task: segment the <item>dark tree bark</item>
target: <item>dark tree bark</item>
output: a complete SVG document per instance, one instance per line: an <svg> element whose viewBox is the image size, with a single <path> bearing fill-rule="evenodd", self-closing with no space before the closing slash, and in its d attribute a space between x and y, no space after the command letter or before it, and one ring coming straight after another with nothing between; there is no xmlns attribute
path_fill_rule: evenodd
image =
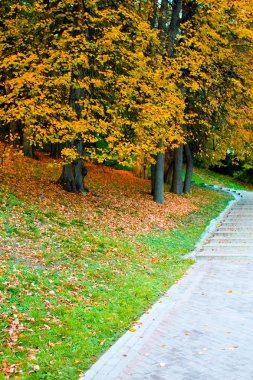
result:
<svg viewBox="0 0 253 380"><path fill-rule="evenodd" d="M169 31L168 47L167 48L169 56L171 57L174 55L175 47L175 41L179 31L180 23L185 22L192 19L197 7L196 0L174 0L172 7L172 14ZM182 194L182 191L186 192L190 191L191 180L193 168L193 158L191 154L190 148L188 144L186 145L185 150L187 165L186 174L184 184L184 190L182 180L183 156L183 145L181 144L179 148L175 149L174 153L174 157L173 174L171 192L178 194ZM179 86L183 97L187 100L187 94L183 82ZM182 125L182 133L186 130L186 126ZM187 73L183 73L183 76L187 75Z"/></svg>
<svg viewBox="0 0 253 380"><path fill-rule="evenodd" d="M24 128L22 132L22 146L23 152L25 157L34 158L36 158L34 150L34 148L31 144L29 140L30 133L28 128Z"/></svg>
<svg viewBox="0 0 253 380"><path fill-rule="evenodd" d="M190 193L192 175L193 171L193 166L194 162L189 143L188 143L184 146L184 150L186 159L186 172L184 182L183 192L186 193Z"/></svg>
<svg viewBox="0 0 253 380"><path fill-rule="evenodd" d="M152 190L153 198L155 202L160 204L164 204L164 171L165 155L162 153L158 153L156 159L154 174L154 180L150 182L152 182ZM168 0L162 0L159 11L158 28L160 32L160 38L163 43L165 41L166 33L166 27L168 20ZM162 145L162 140L157 144L160 148Z"/></svg>
<svg viewBox="0 0 253 380"><path fill-rule="evenodd" d="M173 173L171 191L171 192L176 194L181 195L183 190L182 172L183 166L183 145L182 143L179 147L174 150L174 154Z"/></svg>
<svg viewBox="0 0 253 380"><path fill-rule="evenodd" d="M64 165L61 176L58 182L59 182L66 191L73 192L87 192L88 190L85 186L83 180L87 173L87 167L85 169L82 157L84 152L83 143L81 140L77 140L73 143L71 143L67 146L70 147L75 148L78 154L79 158L70 164ZM78 120L80 120L82 116L82 106L80 102L84 95L84 90L80 88L76 88L74 84L70 92L70 97L69 101L71 106L75 112ZM79 72L77 78L73 76L73 79L83 79L86 73L82 67L79 67Z"/></svg>
<svg viewBox="0 0 253 380"><path fill-rule="evenodd" d="M165 184L172 185L173 171L173 161L171 161L168 167L168 169L165 173L164 180Z"/></svg>
<svg viewBox="0 0 253 380"><path fill-rule="evenodd" d="M21 123L18 121L12 121L10 124L10 133L12 137L13 141L12 142L14 147L16 148L20 148L22 145L22 130Z"/></svg>
<svg viewBox="0 0 253 380"><path fill-rule="evenodd" d="M167 45L167 50L169 57L173 57L175 52L175 42L178 35L181 20L182 4L182 0L173 0L171 17L168 34ZM182 143L179 147L174 150L173 167L172 179L171 188L170 192L177 194L182 194L183 187L182 180L183 156L183 146Z"/></svg>
<svg viewBox="0 0 253 380"><path fill-rule="evenodd" d="M60 153L59 144L57 143L52 143L50 146L50 157L56 159L58 159L60 157Z"/></svg>
<svg viewBox="0 0 253 380"><path fill-rule="evenodd" d="M167 45L167 51L170 58L174 55L174 46L176 38L178 34L181 20L180 16L182 11L182 0L173 0L171 18L169 27Z"/></svg>
<svg viewBox="0 0 253 380"><path fill-rule="evenodd" d="M84 166L83 161L80 157L70 164L64 165L63 168L61 176L58 182L62 185L63 189L69 192L79 192L83 193L88 191L84 184L84 178L87 174L87 168ZM76 141L76 142L72 144L72 147L75 147L79 155L82 156L83 154L83 143L79 140Z"/></svg>
<svg viewBox="0 0 253 380"><path fill-rule="evenodd" d="M156 171L156 164L151 164L151 195L154 195L155 191L155 187ZM156 158L157 160L157 157Z"/></svg>
<svg viewBox="0 0 253 380"><path fill-rule="evenodd" d="M168 15L169 11L168 9L169 3L168 5L168 0L162 0L161 3L159 11L158 26L158 28L160 32L160 38L162 42L164 42L166 38L166 32L168 20Z"/></svg>
<svg viewBox="0 0 253 380"><path fill-rule="evenodd" d="M148 19L152 29L154 29L156 27L157 19L158 5L157 0L152 0L152 6L151 10L152 9Z"/></svg>
<svg viewBox="0 0 253 380"><path fill-rule="evenodd" d="M155 174L154 198L153 198L155 202L163 205L164 203L164 163L165 155L161 153L159 153L157 154L157 158Z"/></svg>
<svg viewBox="0 0 253 380"><path fill-rule="evenodd" d="M165 154L165 159L164 176L164 182L171 185L172 184L173 166L173 152L169 149L168 149Z"/></svg>

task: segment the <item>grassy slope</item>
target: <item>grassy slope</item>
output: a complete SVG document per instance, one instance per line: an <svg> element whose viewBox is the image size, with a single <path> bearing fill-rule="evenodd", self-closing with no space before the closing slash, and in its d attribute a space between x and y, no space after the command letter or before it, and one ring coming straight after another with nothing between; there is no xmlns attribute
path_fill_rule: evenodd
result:
<svg viewBox="0 0 253 380"><path fill-rule="evenodd" d="M195 168L194 172L193 179L196 183L203 183L203 182L210 185L214 185L232 188L238 190L253 190L253 188L251 185L243 183L225 175L218 174L214 172L198 168L199 169Z"/></svg>
<svg viewBox="0 0 253 380"><path fill-rule="evenodd" d="M78 379L79 374L89 367L103 351L125 331L133 325L140 315L184 273L191 263L182 259L183 255L192 250L208 222L224 208L229 199L227 195L194 187L191 196L180 197L167 193L164 207L154 204L149 194L149 182L135 178L129 173L91 165L87 183L91 190L87 196L64 193L53 181L59 176L57 169L47 169L47 159L35 161L14 158L9 160L2 169L0 190L1 204L1 223L0 248L2 263L0 286L1 294L1 351L3 370L1 378L13 377L24 379Z"/></svg>

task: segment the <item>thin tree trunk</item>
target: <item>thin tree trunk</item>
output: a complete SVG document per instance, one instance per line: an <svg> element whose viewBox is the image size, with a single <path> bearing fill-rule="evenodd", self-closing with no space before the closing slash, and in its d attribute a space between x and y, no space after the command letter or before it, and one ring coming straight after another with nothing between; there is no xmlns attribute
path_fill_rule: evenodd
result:
<svg viewBox="0 0 253 380"><path fill-rule="evenodd" d="M22 144L22 131L21 126L19 121L14 121L10 122L10 134L12 139L12 143L15 148L20 148L20 147Z"/></svg>
<svg viewBox="0 0 253 380"><path fill-rule="evenodd" d="M152 185L152 190L153 198L155 202L160 204L164 204L164 173L165 153L158 153L156 159L154 174L154 179ZM164 43L166 36L166 26L168 18L168 0L161 0L160 9L159 8L158 28L160 32L160 40ZM162 145L162 138L158 144L160 148ZM160 53L163 54L163 52Z"/></svg>
<svg viewBox="0 0 253 380"><path fill-rule="evenodd" d="M167 50L169 57L173 57L174 53L174 46L176 38L179 32L180 23L181 19L180 20L182 9L182 0L173 0L172 7L172 11L170 23L169 28L167 44Z"/></svg>
<svg viewBox="0 0 253 380"><path fill-rule="evenodd" d="M184 182L183 192L185 193L189 193L190 192L193 169L193 166L194 162L189 143L187 143L184 147L185 154L186 160L186 172Z"/></svg>
<svg viewBox="0 0 253 380"><path fill-rule="evenodd" d="M158 6L157 0L152 0L151 9L151 14L150 12L149 17L148 19L152 29L155 29L157 20L157 16Z"/></svg>
<svg viewBox="0 0 253 380"><path fill-rule="evenodd" d="M177 148L175 148L174 153L173 173L171 191L173 193L180 195L182 194L183 186L182 176L183 162L183 144L182 144Z"/></svg>
<svg viewBox="0 0 253 380"><path fill-rule="evenodd" d="M137 160L134 165L133 169L133 173L136 177L146 179L148 179L148 166L144 159L143 158L141 159L137 159Z"/></svg>
<svg viewBox="0 0 253 380"><path fill-rule="evenodd" d="M165 171L164 178L165 185L166 184L172 185L173 169L173 161L171 161L168 167L167 171Z"/></svg>
<svg viewBox="0 0 253 380"><path fill-rule="evenodd" d="M154 195L155 193L155 188L156 172L156 164L151 164L151 195ZM156 158L157 160L157 157Z"/></svg>
<svg viewBox="0 0 253 380"><path fill-rule="evenodd" d="M50 148L50 156L51 158L58 159L60 157L60 153L59 144L57 143L51 143Z"/></svg>
<svg viewBox="0 0 253 380"><path fill-rule="evenodd" d="M167 50L169 57L173 58L175 51L175 42L178 35L180 26L182 9L182 0L173 0L172 5L172 12L171 17L168 34L167 45ZM183 160L183 146L182 143L179 147L174 149L173 167L172 180L171 188L170 192L177 194L182 194L183 188L182 178Z"/></svg>
<svg viewBox="0 0 253 380"><path fill-rule="evenodd" d="M165 155L162 153L158 153L157 156L156 168L155 173L155 179L154 196L153 198L155 202L163 205L164 203L164 167Z"/></svg>
<svg viewBox="0 0 253 380"><path fill-rule="evenodd" d="M29 139L30 135L30 132L28 127L24 127L22 137L22 144L23 152L25 157L34 158L35 158L34 149L34 148L31 144Z"/></svg>
<svg viewBox="0 0 253 380"><path fill-rule="evenodd" d="M168 53L170 57L173 57L175 49L175 41L178 34L181 21L185 22L192 18L196 10L196 0L173 0L171 22L170 22L168 43L167 48ZM182 177L183 159L183 143L174 152L174 157L173 176L172 183L171 192L178 194L182 194L182 191L186 192L190 191L191 180L193 168L193 160L190 149L188 143L185 149L187 164L187 170L183 189ZM179 86L184 99L186 96L186 90L183 83ZM186 127L182 125L182 134Z"/></svg>
<svg viewBox="0 0 253 380"><path fill-rule="evenodd" d="M164 180L165 184L172 184L173 164L173 151L170 150L172 149L167 149L167 150L165 153L165 161L164 176Z"/></svg>
<svg viewBox="0 0 253 380"><path fill-rule="evenodd" d="M161 0L161 6L160 4L158 23L158 28L160 32L160 40L163 42L165 42L166 36L166 28L168 20L168 16L169 10L168 11L169 4L168 0Z"/></svg>

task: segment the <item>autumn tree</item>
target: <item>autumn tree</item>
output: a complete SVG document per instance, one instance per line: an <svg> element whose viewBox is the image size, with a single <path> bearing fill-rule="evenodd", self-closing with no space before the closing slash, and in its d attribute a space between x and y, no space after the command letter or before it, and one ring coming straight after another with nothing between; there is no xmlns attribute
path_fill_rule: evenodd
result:
<svg viewBox="0 0 253 380"><path fill-rule="evenodd" d="M214 1L204 3L198 8L194 17L186 26L188 31L188 38L181 42L178 48L178 59L182 61L187 70L188 74L185 78L184 83L186 90L188 129L187 133L194 155L210 163L216 162L225 157L228 149L236 150L241 157L247 151L251 138L249 132L252 128L252 78L250 73L252 62L252 26L250 21L252 17L252 7L246 2L234 2L230 4L224 2L218 6Z"/></svg>
<svg viewBox="0 0 253 380"><path fill-rule="evenodd" d="M8 7L6 19L11 21L5 25L10 35L14 29L19 42L15 47L15 54L5 46L5 59L2 66L5 70L4 87L9 88L8 97L5 93L2 98L4 105L2 116L6 123L19 120L24 132L27 124L30 144L42 146L47 143L60 143L66 146L62 151L65 163L60 181L67 191L85 191L83 176L86 172L83 166L83 159L92 158L102 162L107 158L116 157L120 162L125 162L141 155L148 159L159 150L158 142L163 135L164 144L171 142L178 133L178 122L183 112L176 86L167 82L163 62L153 54L146 54L150 46L155 51L159 49L159 41L138 8L130 2L109 2L91 1L84 4L72 1L60 2L46 2L42 0L24 4L14 7ZM30 51L22 41L23 29L18 25L27 25L26 35L30 37ZM99 149L95 143L102 139L106 142L106 149ZM153 72L154 59L156 67L155 76ZM167 128L169 119L171 128ZM19 43L24 51L21 53ZM173 110L177 103L177 111Z"/></svg>
<svg viewBox="0 0 253 380"><path fill-rule="evenodd" d="M170 58L170 65L180 68L181 76L168 79L176 81L185 102L185 110L184 121L181 126L181 132L184 138L184 143L174 149L172 191L176 193L189 192L193 166L193 156L197 154L207 157L208 151L216 160L226 154L227 149L236 149L235 135L241 130L243 113L248 132L252 123L250 112L252 98L250 73L251 55L249 47L252 42L251 19L252 11L250 5L246 2L237 2L230 4L224 1L220 7L213 1L198 3L194 1L174 1L170 3L164 0L160 6L160 11L164 16L163 30L167 31L166 51ZM183 151L186 159L186 175L183 187L182 181ZM212 144L216 150L216 154L208 147ZM205 141L205 148L199 146ZM247 117L244 116L247 108ZM237 141L243 141L240 137ZM152 7L157 11L157 7Z"/></svg>
<svg viewBox="0 0 253 380"><path fill-rule="evenodd" d="M174 150L172 191L179 194L190 191L190 186L194 156L214 162L225 156L227 148L250 159L252 148L252 79L250 75L252 62L252 3L245 1L229 3L225 0L218 6L213 0L198 2L193 0L131 1L90 0L82 2L76 0L56 1L41 0L19 1L4 1L0 4L3 17L1 23L1 104L2 136L8 131L10 138L16 145L20 143L27 155L33 155L33 147L43 148L49 144L58 144L62 146L63 169L60 181L65 190L82 192L86 191L83 179L87 171L83 164L86 159L102 162L109 158L124 163L131 163L138 159L155 164L152 168L154 200L163 204L164 153ZM183 153L187 163L184 188L182 184Z"/></svg>

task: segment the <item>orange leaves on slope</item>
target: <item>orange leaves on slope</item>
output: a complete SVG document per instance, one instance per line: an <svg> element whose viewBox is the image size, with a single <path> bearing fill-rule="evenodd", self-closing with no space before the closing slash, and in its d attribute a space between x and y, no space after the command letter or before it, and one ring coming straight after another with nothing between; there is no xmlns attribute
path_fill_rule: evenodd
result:
<svg viewBox="0 0 253 380"><path fill-rule="evenodd" d="M88 164L88 173L86 183L90 191L87 195L68 193L63 191L61 187L55 183L60 173L56 168L48 168L48 163L52 160L46 155L39 154L41 160L35 161L25 158L13 158L6 159L5 164L1 170L0 175L9 189L15 189L17 198L26 199L30 205L36 204L47 212L58 214L70 221L76 218L88 227L103 230L109 230L116 236L123 233L133 234L147 232L153 229L168 229L176 225L170 216L177 215L186 215L196 210L196 202L194 198L180 197L170 193L165 193L165 205L161 206L153 202L150 192L150 182L145 180L134 177L132 173L92 164ZM17 225L22 224L22 210L17 206L17 213L12 213L11 217ZM45 228L43 222L38 221L36 225L41 234L45 233ZM59 232L63 240L69 233L69 228L62 228ZM23 249L22 244L17 237L16 244Z"/></svg>

